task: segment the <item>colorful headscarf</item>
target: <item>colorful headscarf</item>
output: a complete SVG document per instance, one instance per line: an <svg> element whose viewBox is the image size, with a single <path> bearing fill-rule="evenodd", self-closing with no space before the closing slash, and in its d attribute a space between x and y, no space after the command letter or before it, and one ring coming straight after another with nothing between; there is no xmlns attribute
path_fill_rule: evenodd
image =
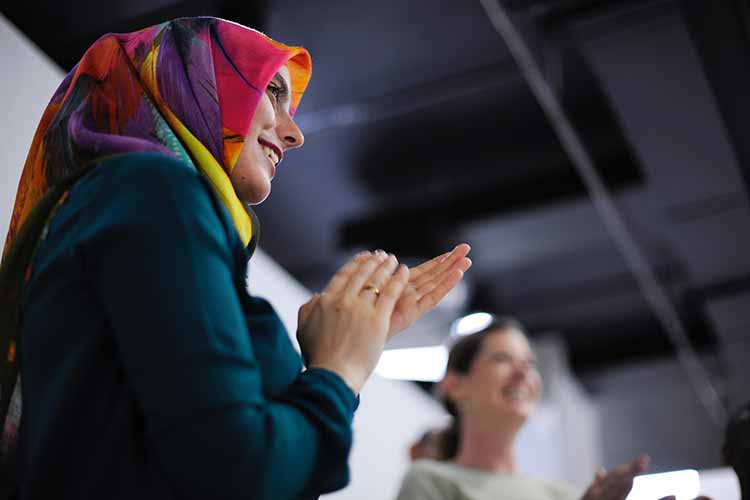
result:
<svg viewBox="0 0 750 500"><path fill-rule="evenodd" d="M131 33L104 35L88 49L81 60L63 80L44 112L34 137L21 177L5 246L0 283L0 308L8 309L8 303L18 303L20 290L12 282L27 269L17 269L24 261L18 248L35 244L37 237L15 237L29 231L39 213L50 214L60 187L103 158L117 154L136 152L156 152L190 163L207 178L226 207L243 242L247 245L253 237L252 221L233 188L229 177L242 147L257 106L272 78L283 65L287 65L291 79L291 114L295 111L310 78L311 60L306 49L283 45L256 31L235 23L211 17L178 19ZM0 424L4 423L5 439L0 436L0 452L8 453L8 439L12 439L19 416L14 416L13 404L6 422L8 391L19 384L7 385L18 375L15 332L15 311L7 310L0 316L0 401Z"/></svg>
<svg viewBox="0 0 750 500"><path fill-rule="evenodd" d="M6 244L7 249L30 210L53 184L80 168L82 164L108 155L132 152L158 152L193 163L211 182L229 211L243 240L247 245L252 235L250 220L230 183L229 179L258 103L270 81L282 65L287 64L290 71L292 92L291 113L295 111L310 78L311 62L307 50L275 42L261 33L238 24L210 17L178 19L131 33L105 35L92 45L58 88L42 116L23 170Z"/></svg>

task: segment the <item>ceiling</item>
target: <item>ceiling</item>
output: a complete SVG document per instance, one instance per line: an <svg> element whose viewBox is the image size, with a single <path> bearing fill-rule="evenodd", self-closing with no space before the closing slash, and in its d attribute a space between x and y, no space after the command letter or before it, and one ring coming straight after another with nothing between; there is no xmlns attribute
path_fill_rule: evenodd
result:
<svg viewBox="0 0 750 500"><path fill-rule="evenodd" d="M461 313L479 309L519 316L533 332L559 331L567 338L573 368L580 373L641 358L672 355L672 346L588 197L585 188L505 46L478 1L432 0L330 0L311 2L129 0L108 2L34 0L3 4L2 12L62 67L69 70L90 43L107 31L128 31L183 15L217 15L255 27L286 43L305 45L313 55L314 75L297 117L306 138L305 147L288 155L274 182L273 194L257 211L263 224L262 247L306 286L320 290L333 272L358 248L384 248L411 262L434 255L463 240L472 244L474 265L462 290L464 300L455 299L394 343L397 347L435 342L447 333L447 323ZM628 226L685 325L694 348L711 351L740 339L750 321L745 303L750 289L748 185L750 142L741 139L750 113L748 47L748 12L737 2L581 0L504 0L503 4L518 23L596 164Z"/></svg>

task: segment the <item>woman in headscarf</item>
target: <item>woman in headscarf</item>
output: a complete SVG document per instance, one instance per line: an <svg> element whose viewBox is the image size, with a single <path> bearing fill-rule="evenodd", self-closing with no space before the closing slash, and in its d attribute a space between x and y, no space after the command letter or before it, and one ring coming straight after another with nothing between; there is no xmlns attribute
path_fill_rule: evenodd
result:
<svg viewBox="0 0 750 500"><path fill-rule="evenodd" d="M284 153L304 143L293 116L310 77L310 57L304 49L282 45L251 29L218 18L183 18L132 33L105 35L94 44L62 82L42 116L22 173L0 273L0 419L3 423L0 490L19 499L150 498L308 498L343 487L348 481L347 458L351 443L351 419L358 402L357 394L371 373L386 340L430 309L456 284L470 264L466 244L411 270L384 252L362 252L338 271L325 290L300 309L298 335L307 370L270 304L246 293L246 266L258 240L259 224L247 205L261 203L270 193L270 182Z"/></svg>

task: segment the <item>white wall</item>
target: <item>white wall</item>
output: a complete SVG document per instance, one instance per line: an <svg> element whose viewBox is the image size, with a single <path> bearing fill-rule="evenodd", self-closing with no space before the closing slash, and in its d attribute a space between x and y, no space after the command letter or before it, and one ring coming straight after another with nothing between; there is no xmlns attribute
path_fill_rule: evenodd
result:
<svg viewBox="0 0 750 500"><path fill-rule="evenodd" d="M19 178L34 133L43 111L56 88L64 75L37 47L32 44L4 17L0 13L0 67L4 68L0 84L1 107L0 133L3 143L0 149L0 249L4 244Z"/></svg>
<svg viewBox="0 0 750 500"><path fill-rule="evenodd" d="M436 401L413 384L384 379L374 375L367 384L361 395L361 405L355 416L354 427L355 440L350 461L352 474L352 481L349 487L339 492L325 497L337 500L386 500L395 498L403 475L409 464L408 448L412 441L421 435L428 428L442 427L446 423L444 413Z"/></svg>
<svg viewBox="0 0 750 500"><path fill-rule="evenodd" d="M546 417L552 426L551 430L540 427L536 432L537 446L521 446L521 449L530 449L533 456L553 456L555 460L544 473L543 477L567 482L582 491L590 484L596 470L602 465L603 455L600 432L599 412L579 382L571 372L567 358L567 347L562 336L552 332L543 336L534 343L539 358L544 380L544 400L547 408L541 407L550 415Z"/></svg>

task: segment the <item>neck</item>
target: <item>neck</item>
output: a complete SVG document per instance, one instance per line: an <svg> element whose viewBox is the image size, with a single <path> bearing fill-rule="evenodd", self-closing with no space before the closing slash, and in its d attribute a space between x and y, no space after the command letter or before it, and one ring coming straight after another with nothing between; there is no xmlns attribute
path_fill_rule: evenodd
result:
<svg viewBox="0 0 750 500"><path fill-rule="evenodd" d="M523 423L499 426L496 421L492 423L484 423L468 418L462 418L461 423L459 448L454 461L458 465L469 468L474 468L496 473L515 474L517 470L514 449L515 438Z"/></svg>

